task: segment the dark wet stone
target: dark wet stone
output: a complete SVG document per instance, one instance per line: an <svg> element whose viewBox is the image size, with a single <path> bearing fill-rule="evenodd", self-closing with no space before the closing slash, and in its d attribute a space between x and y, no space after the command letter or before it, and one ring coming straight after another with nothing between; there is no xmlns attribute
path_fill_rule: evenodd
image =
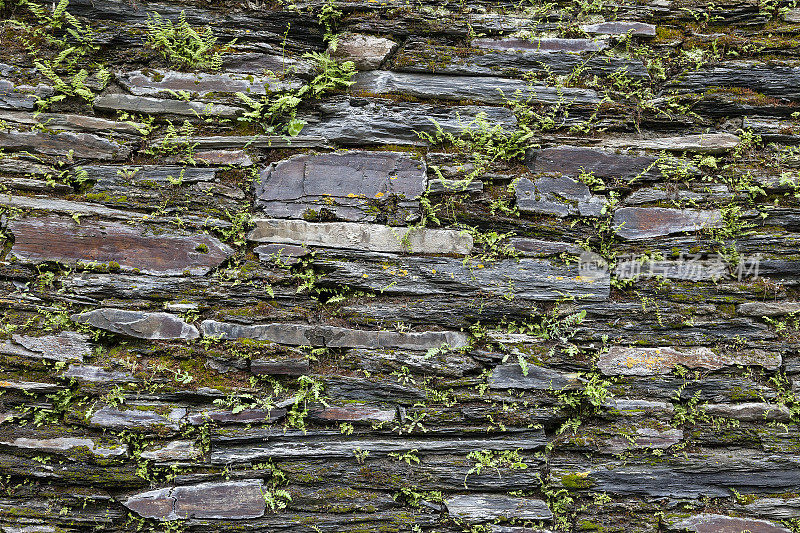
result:
<svg viewBox="0 0 800 533"><path fill-rule="evenodd" d="M79 314L72 315L71 319L76 322L85 324L115 333L143 339L158 340L181 339L194 339L199 337L199 332L194 326L185 322L176 316L171 314L159 312L152 313L108 308L103 308Z"/></svg>
<svg viewBox="0 0 800 533"><path fill-rule="evenodd" d="M250 364L250 370L253 374L260 375L303 375L308 373L310 365L308 358L302 355L279 355L272 358L261 358L253 359Z"/></svg>
<svg viewBox="0 0 800 533"><path fill-rule="evenodd" d="M242 110L242 108L219 104L207 104L202 102L153 98L149 97L120 94L111 94L100 96L95 99L93 104L96 109L106 111L123 111L131 113L136 113L158 115L174 115L194 118L206 116L225 118L232 118L238 115Z"/></svg>
<svg viewBox="0 0 800 533"><path fill-rule="evenodd" d="M233 253L233 249L207 234L177 234L173 233L157 234L156 229L113 222L83 221L78 224L72 218L50 216L46 217L29 217L9 222L9 227L15 238L12 253L22 261L33 263L56 261L67 264L88 263L117 264L113 267L157 275L206 274Z"/></svg>
<svg viewBox="0 0 800 533"><path fill-rule="evenodd" d="M603 200L592 195L589 189L585 184L565 176L555 177L544 176L533 180L525 178L518 181L515 188L516 204L520 211L533 213L550 214L560 217L564 217L572 215L591 216L599 216L604 204Z"/></svg>
<svg viewBox="0 0 800 533"><path fill-rule="evenodd" d="M656 36L656 26L649 24L639 22L625 21L613 21L594 24L583 25L582 30L589 34L602 35L628 35L650 37Z"/></svg>
<svg viewBox="0 0 800 533"><path fill-rule="evenodd" d="M780 356L759 350L715 351L707 347L664 347L658 348L613 346L599 356L597 366L604 374L645 376L667 374L678 365L694 369L717 370L727 367L739 365L748 366L760 366L773 370L778 368L782 362Z"/></svg>
<svg viewBox="0 0 800 533"><path fill-rule="evenodd" d="M527 376L519 364L505 364L495 367L489 380L489 386L493 389L553 390L573 390L581 387L578 373L565 373L534 365L527 365Z"/></svg>
<svg viewBox="0 0 800 533"><path fill-rule="evenodd" d="M456 76L415 73L398 73L386 71L369 71L360 73L353 78L357 82L350 88L353 93L367 93L371 95L396 94L424 99L462 100L493 104L503 104L508 99L520 98L531 103L553 104L561 102L579 105L592 105L600 102L600 98L593 90L572 88L559 88L529 84L521 80L484 76Z"/></svg>
<svg viewBox="0 0 800 533"><path fill-rule="evenodd" d="M378 224L343 222L313 223L302 221L271 219L254 219L254 228L247 236L248 240L259 242L281 243L307 246L337 248L382 252L405 253L466 255L472 250L473 237L465 232L456 230L419 228L396 228Z"/></svg>
<svg viewBox="0 0 800 533"><path fill-rule="evenodd" d="M778 525L770 521L748 518L732 517L715 514L703 513L686 518L672 521L669 527L671 531L689 531L695 533L790 533L789 529Z"/></svg>
<svg viewBox="0 0 800 533"><path fill-rule="evenodd" d="M800 100L800 66L790 63L771 62L767 64L762 62L748 61L725 61L708 65L697 70L688 71L677 79L669 84L670 88L683 92L700 92L711 88L722 87L729 88L734 87L745 88L769 96L789 100Z"/></svg>
<svg viewBox="0 0 800 533"><path fill-rule="evenodd" d="M424 162L396 152L368 152L355 151L316 155L299 155L273 164L261 173L261 177L256 186L257 206L270 216L281 218L302 218L304 214L328 212L339 218L352 221L374 220L380 216L388 216L391 220L402 222L415 216L412 212L419 207L417 199L425 190L427 179ZM368 206L379 206L396 200L397 204L389 213L379 215L368 212Z"/></svg>
<svg viewBox="0 0 800 533"><path fill-rule="evenodd" d="M590 173L603 180L617 178L629 181L638 176L642 179L651 180L660 178L660 171L655 165L656 157L620 154L607 150L570 146L558 146L534 152L528 164L529 168L535 173L554 173L576 178L583 172Z"/></svg>
<svg viewBox="0 0 800 533"><path fill-rule="evenodd" d="M114 141L89 133L82 133L62 132L52 133L41 131L20 132L13 130L9 132L0 131L0 148L12 151L25 151L54 156L66 156L71 152L74 158L113 161L119 161L127 159L130 154L130 148L119 144Z"/></svg>
<svg viewBox="0 0 800 533"><path fill-rule="evenodd" d="M528 238L514 237L509 240L514 249L523 256L530 257L557 255L563 253L575 254L579 255L584 250L577 245L565 242L559 242Z"/></svg>
<svg viewBox="0 0 800 533"><path fill-rule="evenodd" d="M723 224L721 212L717 210L708 210L661 208L656 207L648 208L627 207L618 209L614 213L614 224L618 229L616 234L625 239L632 240L645 239L664 236L677 233L692 232L719 227Z"/></svg>
<svg viewBox="0 0 800 533"><path fill-rule="evenodd" d="M444 500L448 512L451 516L470 522L480 522L493 520L499 518L526 520L551 520L553 516L547 504L542 500L501 495L457 495Z"/></svg>
<svg viewBox="0 0 800 533"><path fill-rule="evenodd" d="M54 335L47 335L39 337L26 336L17 334L12 335L12 341L0 345L0 353L15 355L31 358L63 361L76 360L82 362L84 357L92 354L92 346L87 335L74 332L65 331Z"/></svg>
<svg viewBox="0 0 800 533"><path fill-rule="evenodd" d="M234 339L245 338L270 341L286 345L361 348L389 348L427 350L433 348L439 349L445 344L454 350L468 345L468 335L456 332L416 332L406 333L390 331L377 331L359 330L321 325L317 326L298 324L268 324L248 326L205 320L201 325L204 336L225 339Z"/></svg>
<svg viewBox="0 0 800 533"><path fill-rule="evenodd" d="M259 480L248 480L246 481L212 482L193 485L159 489L132 495L123 502L126 507L142 517L165 521L188 519L241 519L256 518L264 516L266 505L263 493L263 482Z"/></svg>

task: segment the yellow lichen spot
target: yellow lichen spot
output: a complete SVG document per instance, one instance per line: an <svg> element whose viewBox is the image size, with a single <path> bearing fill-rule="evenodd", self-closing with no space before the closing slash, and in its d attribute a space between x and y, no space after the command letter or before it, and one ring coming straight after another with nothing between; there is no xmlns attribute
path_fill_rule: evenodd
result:
<svg viewBox="0 0 800 533"><path fill-rule="evenodd" d="M369 276L369 275L365 273L364 275L363 273L363 278L368 278Z"/></svg>
<svg viewBox="0 0 800 533"><path fill-rule="evenodd" d="M436 274L437 272L437 270L435 269L431 269L432 274Z"/></svg>
<svg viewBox="0 0 800 533"><path fill-rule="evenodd" d="M385 195L384 194L383 192L379 192L375 194L375 198L380 198Z"/></svg>
<svg viewBox="0 0 800 533"><path fill-rule="evenodd" d="M481 269L485 267L484 266L483 264L479 264L478 263L477 268Z"/></svg>

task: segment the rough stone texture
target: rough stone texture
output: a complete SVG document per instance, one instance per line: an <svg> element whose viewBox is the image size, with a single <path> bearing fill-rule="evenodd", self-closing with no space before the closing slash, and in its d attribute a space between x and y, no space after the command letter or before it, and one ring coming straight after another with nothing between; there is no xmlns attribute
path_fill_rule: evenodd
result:
<svg viewBox="0 0 800 533"><path fill-rule="evenodd" d="M82 324L87 324L111 332L142 339L158 340L175 339L196 339L199 335L198 329L169 313L150 313L107 308L103 308L71 316L72 321Z"/></svg>
<svg viewBox="0 0 800 533"><path fill-rule="evenodd" d="M548 520L552 519L552 513L544 501L540 500L492 495L477 496L466 495L452 497L444 501L449 513L467 521L486 521L501 517L509 519L514 518L524 520Z"/></svg>
<svg viewBox="0 0 800 533"><path fill-rule="evenodd" d="M62 332L55 335L47 335L39 337L34 337L16 334L12 335L11 342L6 342L0 346L0 353L12 355L20 355L25 357L46 359L60 361L78 360L82 362L84 357L90 355L92 351L92 345L88 342L89 336L72 332Z"/></svg>
<svg viewBox="0 0 800 533"><path fill-rule="evenodd" d="M612 22L606 22L584 25L580 28L587 33L599 35L626 35L628 34L636 36L654 37L656 34L656 27L651 24L637 22L623 21L616 21Z"/></svg>
<svg viewBox="0 0 800 533"><path fill-rule="evenodd" d="M676 531L689 531L695 533L740 533L746 531L753 533L789 533L789 529L780 526L770 521L747 518L731 517L722 515L703 513L673 522L671 527Z"/></svg>
<svg viewBox="0 0 800 533"><path fill-rule="evenodd" d="M376 219L379 215L369 214L368 206L396 200L397 206L387 213L391 219L402 221L410 216L409 210L418 206L417 197L425 191L425 163L403 154L394 152L360 152L356 151L321 155L300 155L272 165L263 172L256 188L257 205L268 215L281 218L300 218L309 212L317 213L328 212L339 218L354 221Z"/></svg>
<svg viewBox="0 0 800 533"><path fill-rule="evenodd" d="M383 62L394 50L398 45L390 39L369 35L345 33L337 36L335 49L331 51L331 56L341 61L352 61L358 70L374 70L380 68Z"/></svg>
<svg viewBox="0 0 800 533"><path fill-rule="evenodd" d="M593 196L586 185L565 176L561 177L543 177L532 181L526 178L518 181L515 190L517 207L523 212L550 214L562 217L570 215L599 216L604 203L601 199Z"/></svg>
<svg viewBox="0 0 800 533"><path fill-rule="evenodd" d="M231 519L238 520L250 518L257 518L264 515L266 505L262 491L263 482L259 481L221 482L203 483L194 485L160 489L141 493L130 496L124 503L126 507L141 516L162 521L167 521L191 518L204 519Z"/></svg>
<svg viewBox="0 0 800 533"><path fill-rule="evenodd" d="M716 370L729 366L740 365L751 366L761 366L773 370L778 368L781 363L780 357L760 351L741 351L730 353L719 353L705 347L699 347L678 349L670 347L648 348L611 346L606 352L600 354L597 365L603 373L611 375L627 375L644 376L670 373L675 366L679 365L689 368Z"/></svg>
<svg viewBox="0 0 800 533"><path fill-rule="evenodd" d="M625 239L634 240L646 239L678 233L694 232L722 226L722 219L720 211L716 210L705 211L692 209L650 208L637 208L631 207L618 209L614 213L614 223L617 228L617 235Z"/></svg>
<svg viewBox="0 0 800 533"><path fill-rule="evenodd" d="M302 221L254 219L255 228L248 235L248 239L257 242L281 243L311 246L398 253L466 255L472 250L473 240L470 235L458 231L417 228L394 228L377 224L339 223L310 223Z"/></svg>
<svg viewBox="0 0 800 533"><path fill-rule="evenodd" d="M241 112L241 108L227 105L206 103L194 101L174 100L122 94L110 94L97 97L93 104L96 109L104 111L138 113L161 115L172 115L195 118L203 116L212 116L224 118L233 118Z"/></svg>
<svg viewBox="0 0 800 533"><path fill-rule="evenodd" d="M583 172L590 173L601 179L616 178L631 180L635 178L642 179L653 179L661 174L655 166L656 157L620 154L607 150L570 146L558 146L534 152L529 163L529 168L536 173L555 173L576 178Z"/></svg>
<svg viewBox="0 0 800 533"><path fill-rule="evenodd" d="M153 70L147 72L137 71L127 72L117 76L118 82L135 96L155 96L172 91L178 92L183 91L202 96L212 93L232 93L241 92L254 97L274 92L297 88L300 84L282 81L274 77L256 77L252 75L192 73L186 73L171 71L164 72Z"/></svg>
<svg viewBox="0 0 800 533"><path fill-rule="evenodd" d="M735 148L740 144L740 138L736 135L725 133L690 135L679 137L665 137L654 139L622 139L605 142L605 145L612 148L636 148L649 150L684 151L713 154L719 154Z"/></svg>
<svg viewBox="0 0 800 533"><path fill-rule="evenodd" d="M50 133L41 131L23 132L13 130L9 132L0 132L0 148L12 151L23 151L55 156L66 156L71 153L73 157L81 159L90 159L108 161L118 161L125 160L130 154L130 149L115 142L93 134L65 132Z"/></svg>
<svg viewBox="0 0 800 533"><path fill-rule="evenodd" d="M51 217L35 218L31 217L13 221L8 226L16 240L11 252L20 260L33 263L56 261L73 265L80 263L101 263L113 269L133 270L154 275L206 274L233 253L232 249L215 238L205 234L183 235L159 234L156 227L149 231L145 228L110 222L85 221L78 223L68 217Z"/></svg>

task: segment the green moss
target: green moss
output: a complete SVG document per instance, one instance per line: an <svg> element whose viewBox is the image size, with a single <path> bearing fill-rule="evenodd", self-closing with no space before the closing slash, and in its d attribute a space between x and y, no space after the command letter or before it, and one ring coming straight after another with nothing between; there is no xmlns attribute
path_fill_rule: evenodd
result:
<svg viewBox="0 0 800 533"><path fill-rule="evenodd" d="M572 473L561 476L561 482L563 487L569 489L588 489L595 485L594 481L589 478L587 473Z"/></svg>

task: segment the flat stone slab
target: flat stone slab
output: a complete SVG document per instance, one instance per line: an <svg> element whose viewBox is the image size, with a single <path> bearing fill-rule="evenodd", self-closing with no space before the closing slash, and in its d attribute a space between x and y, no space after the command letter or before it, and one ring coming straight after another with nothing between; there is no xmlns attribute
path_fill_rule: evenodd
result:
<svg viewBox="0 0 800 533"><path fill-rule="evenodd" d="M613 21L594 24L588 24L581 27L586 33L597 35L625 35L629 34L634 36L653 37L656 35L656 26L651 24L631 21Z"/></svg>
<svg viewBox="0 0 800 533"><path fill-rule="evenodd" d="M519 364L505 364L498 366L493 370L488 382L490 388L495 389L549 390L574 390L580 387L579 373L566 373L530 364L527 367L527 376Z"/></svg>
<svg viewBox="0 0 800 533"><path fill-rule="evenodd" d="M103 308L83 313L72 315L70 319L75 322L85 324L115 333L142 339L155 340L162 340L183 339L190 340L200 337L197 328L185 322L176 316L168 313L131 311L111 308Z"/></svg>
<svg viewBox="0 0 800 533"><path fill-rule="evenodd" d="M780 316L800 312L800 302L775 301L771 302L748 302L737 305L737 312L740 314L753 317L757 317L770 316L768 317Z"/></svg>
<svg viewBox="0 0 800 533"><path fill-rule="evenodd" d="M397 413L395 409L387 409L361 404L345 404L340 406L331 405L320 409L309 409L309 416L317 421L328 422L347 422L362 423L366 424L371 423L392 422L395 418Z"/></svg>
<svg viewBox="0 0 800 533"><path fill-rule="evenodd" d="M30 217L9 221L9 228L15 238L12 253L23 262L34 263L54 261L68 264L89 263L116 264L122 270L136 270L146 274L176 276L185 274L202 275L219 265L233 253L233 249L208 234L182 234L170 232L161 234L142 226L135 226L114 222L92 221L81 221L79 225L71 217L50 216L46 217Z"/></svg>
<svg viewBox="0 0 800 533"><path fill-rule="evenodd" d="M580 105L592 105L600 102L600 98L595 91L587 89L569 88L559 88L540 85L531 85L522 80L485 76L459 76L417 73L400 73L385 71L360 72L353 78L356 83L350 88L353 93L363 92L373 95L386 94L397 94L411 96L423 99L465 100L493 104L504 104L507 99L512 100L517 96L523 100L530 99L530 103L554 104L559 102Z"/></svg>
<svg viewBox="0 0 800 533"><path fill-rule="evenodd" d="M159 115L171 115L186 116L194 118L205 116L213 116L223 118L233 118L242 112L242 108L219 104L207 104L202 102L166 99L159 99L150 97L121 94L111 94L97 97L93 103L94 107L99 110L110 111L124 111L132 113Z"/></svg>
<svg viewBox="0 0 800 533"><path fill-rule="evenodd" d="M179 429L179 421L186 413L186 408L173 408L169 415L162 415L154 411L143 409L130 409L122 410L108 406L104 406L90 416L89 425L114 430L138 430L160 432L166 431L173 432Z"/></svg>
<svg viewBox="0 0 800 533"><path fill-rule="evenodd" d="M722 515L703 513L672 522L670 526L670 531L687 531L695 533L790 533L789 529L778 525L771 521L749 518L730 517Z"/></svg>
<svg viewBox="0 0 800 533"><path fill-rule="evenodd" d="M723 223L721 212L717 210L702 210L688 209L627 207L618 209L614 213L613 222L617 228L617 235L624 239L633 240L646 239L680 233L697 231L710 228L722 227Z"/></svg>
<svg viewBox="0 0 800 533"><path fill-rule="evenodd" d="M668 84L666 88L677 90L684 93L688 92L697 93L708 89L720 87L731 88L745 88L764 95L785 100L800 100L800 66L795 62L788 62L772 61L766 62L737 60L735 61L724 61L707 65L697 70L689 71Z"/></svg>
<svg viewBox="0 0 800 533"><path fill-rule="evenodd" d="M427 182L425 163L399 152L378 152L352 151L317 155L299 155L273 164L262 172L256 187L257 207L270 216L280 218L300 218L311 213L328 212L339 218L351 221L373 220L379 217L380 208L388 202L396 202L395 206L380 215L387 217L392 221L405 222L419 207L417 199L425 190Z"/></svg>
<svg viewBox="0 0 800 533"><path fill-rule="evenodd" d="M139 129L145 125L142 124L110 120L102 118L83 115L71 114L41 113L37 115L32 113L11 111L0 111L0 120L31 126L42 124L49 130L68 130L90 132L99 132L103 133L112 132L138 136L142 135Z"/></svg>
<svg viewBox="0 0 800 533"><path fill-rule="evenodd" d="M45 439L37 439L20 437L12 440L4 440L0 441L0 445L11 447L24 450L32 450L44 453L66 453L78 451L84 449L94 456L101 458L109 458L122 457L127 456L128 446L123 444L114 446L108 446L100 444L89 438L77 437L60 437Z"/></svg>
<svg viewBox="0 0 800 533"><path fill-rule="evenodd" d="M378 69L386 58L393 52L397 45L394 41L386 38L365 34L345 32L336 36L336 46L334 50L330 50L332 57L340 61L352 61L358 70L371 70Z"/></svg>
<svg viewBox="0 0 800 533"><path fill-rule="evenodd" d="M782 404L771 404L763 402L743 402L745 403L722 404L707 404L700 406L708 415L720 416L737 420L751 422L789 422L792 415L790 409Z"/></svg>
<svg viewBox="0 0 800 533"><path fill-rule="evenodd" d="M100 136L89 133L60 132L52 133L38 130L27 132L13 130L8 132L0 131L0 149L5 149L11 151L25 151L54 156L65 156L72 152L74 158L110 161L121 161L127 159L131 152L130 148Z"/></svg>
<svg viewBox="0 0 800 533"><path fill-rule="evenodd" d="M736 135L725 133L716 133L670 137L665 137L650 139L638 139L630 138L605 141L604 146L612 148L634 148L648 150L661 150L677 152L687 151L691 152L713 154L720 154L736 148L740 142L740 138Z"/></svg>
<svg viewBox="0 0 800 533"><path fill-rule="evenodd" d="M264 515L266 506L263 490L263 480L248 480L246 481L214 482L193 485L159 489L132 495L124 501L123 505L140 516L163 521L190 519L243 519L258 518Z"/></svg>
<svg viewBox="0 0 800 533"><path fill-rule="evenodd" d="M521 212L547 214L563 217L574 215L589 216L600 216L604 203L602 199L593 195L585 184L565 176L545 176L533 179L523 178L517 182L515 189L516 204Z"/></svg>
<svg viewBox="0 0 800 533"><path fill-rule="evenodd" d="M599 355L597 366L606 375L650 376L668 374L678 365L694 369L716 370L735 365L760 366L770 369L777 369L781 363L781 357L761 350L740 351L734 353L716 352L706 347L687 347L683 348L663 347L657 348L612 346L608 351Z"/></svg>
<svg viewBox="0 0 800 533"><path fill-rule="evenodd" d="M0 346L0 353L39 359L45 359L59 361L68 361L73 360L82 362L84 357L92 354L92 346L87 335L74 332L65 331L57 334L38 337L27 336L16 334L12 335L11 342L6 342Z"/></svg>
<svg viewBox="0 0 800 533"><path fill-rule="evenodd" d="M455 230L393 227L375 224L351 223L347 222L313 223L302 221L271 219L254 219L255 228L248 234L248 240L257 242L295 244L299 245L398 253L468 255L473 245L473 238L464 232Z"/></svg>
<svg viewBox="0 0 800 533"><path fill-rule="evenodd" d="M458 495L445 500L445 505L450 515L464 520L475 522L489 521L499 518L529 520L551 520L553 516L549 508L545 502L537 499L516 497L500 495Z"/></svg>
<svg viewBox="0 0 800 533"><path fill-rule="evenodd" d="M469 345L469 337L461 332L445 331L409 332L357 330L332 326L315 326L299 324L267 324L247 326L210 320L204 320L200 326L204 336L225 339L238 339L245 338L275 342L281 344L300 346L318 346L352 348L393 348L425 351L432 348L437 349L445 345L452 349L462 348Z"/></svg>
<svg viewBox="0 0 800 533"><path fill-rule="evenodd" d="M596 52L609 48L608 40L596 39L577 38L573 39L565 38L541 38L528 40L519 38L503 38L499 39L491 38L479 38L472 40L472 45L478 48L494 50L527 50L551 52Z"/></svg>
<svg viewBox="0 0 800 533"><path fill-rule="evenodd" d="M66 372L61 375L65 378L71 378L80 382L108 384L136 382L139 380L127 372L111 371L107 370L102 367L90 365L70 365Z"/></svg>
<svg viewBox="0 0 800 533"><path fill-rule="evenodd" d="M203 411L199 413L189 415L188 422L193 425L201 425L207 423L214 423L222 425L233 424L258 424L273 423L286 415L286 410L281 408L273 409L245 409L238 412L217 410L219 411Z"/></svg>
<svg viewBox="0 0 800 533"><path fill-rule="evenodd" d="M274 92L296 89L302 85L299 81L285 81L272 76L265 76L224 73L213 74L209 73L189 73L170 71L147 70L121 73L117 75L117 79L122 86L135 96L155 96L172 91L184 91L202 96L212 93L234 93L241 92L248 95L259 96Z"/></svg>
<svg viewBox="0 0 800 533"><path fill-rule="evenodd" d="M590 173L601 179L618 178L628 181L638 176L642 179L652 180L660 178L660 170L654 166L657 157L621 154L611 150L563 145L547 148L534 152L527 166L535 173L553 173L576 178L583 172Z"/></svg>
<svg viewBox="0 0 800 533"><path fill-rule="evenodd" d="M202 457L202 450L196 446L195 441L183 440L178 440L170 442L163 446L149 448L145 451L141 452L140 458L159 462L178 461L193 461Z"/></svg>
<svg viewBox="0 0 800 533"><path fill-rule="evenodd" d="M11 81L4 79L0 79L0 108L10 109L33 110L39 97L44 97L52 95L54 91L51 87L41 84L36 87L25 85L16 85Z"/></svg>

